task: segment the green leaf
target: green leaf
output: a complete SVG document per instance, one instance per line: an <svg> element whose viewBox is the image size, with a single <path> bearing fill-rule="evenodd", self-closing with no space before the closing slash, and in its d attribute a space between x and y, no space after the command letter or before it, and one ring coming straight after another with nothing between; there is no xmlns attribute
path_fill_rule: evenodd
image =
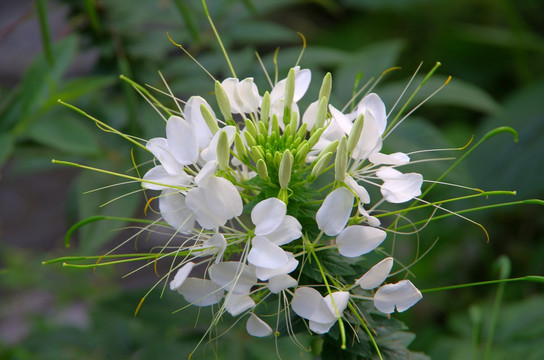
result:
<svg viewBox="0 0 544 360"><path fill-rule="evenodd" d="M10 133L3 133L5 134L0 134L0 168L1 168L5 161L6 161L13 151L14 145L14 140Z"/></svg>
<svg viewBox="0 0 544 360"><path fill-rule="evenodd" d="M28 137L41 144L75 155L92 155L100 152L100 147L91 128L83 123L83 120L71 114L64 114L55 116L59 112L54 112L53 116L43 117L28 130Z"/></svg>

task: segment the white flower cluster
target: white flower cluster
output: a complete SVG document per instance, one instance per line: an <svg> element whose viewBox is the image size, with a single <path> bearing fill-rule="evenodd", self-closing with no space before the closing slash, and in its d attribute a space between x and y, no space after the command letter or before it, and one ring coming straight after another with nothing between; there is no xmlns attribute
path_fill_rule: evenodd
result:
<svg viewBox="0 0 544 360"><path fill-rule="evenodd" d="M329 104L331 78L329 73L323 80L318 100L309 105L301 117L297 103L305 94L311 79L311 71L296 67L268 93L261 96L252 78L241 80L232 77L214 85L222 120L217 117L209 104L201 97L191 97L181 112L168 118L165 138L150 139L146 145L158 163L144 175L142 184L145 188L162 191L159 197L159 210L164 220L186 239L177 252L182 260L169 287L181 294L190 303L197 306L219 305L220 313L227 312L234 316L249 313L246 329L253 336L272 335L272 327L255 314L257 306L270 296L283 296L294 313L307 320L311 331L320 334L326 333L342 316L350 301L360 300L365 293L382 313L403 312L421 299L422 295L409 280L383 285L390 273L394 262L393 257L387 257L373 266L354 283L329 286L325 278L323 284L300 283L305 261L317 261L315 254L324 249L336 249L341 256L353 258L369 253L382 244L387 234L376 217L370 215L377 209L366 206L372 202L365 186L379 186L383 198L376 202L404 203L420 195L423 177L416 173L402 173L395 167L409 163L410 158L404 153L384 154L380 152L387 121L386 108L378 95L371 93L364 96L351 113L346 114ZM322 189L315 189L315 179L326 173L334 174L334 180ZM190 277L193 267L206 264L205 277Z"/></svg>

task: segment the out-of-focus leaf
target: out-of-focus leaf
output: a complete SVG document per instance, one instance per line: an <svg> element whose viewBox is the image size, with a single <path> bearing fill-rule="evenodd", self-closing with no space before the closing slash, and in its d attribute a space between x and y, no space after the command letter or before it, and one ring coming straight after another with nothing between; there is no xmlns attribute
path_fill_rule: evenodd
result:
<svg viewBox="0 0 544 360"><path fill-rule="evenodd" d="M248 44L266 44L268 43L276 45L279 43L297 41L297 34L293 31L283 26L273 23L260 20L261 21L244 21L240 23L232 24L233 26L229 29L225 29L229 34L231 40L245 45Z"/></svg>
<svg viewBox="0 0 544 360"><path fill-rule="evenodd" d="M515 189L520 197L538 197L544 195L544 155L544 143L543 139L544 129L544 103L541 98L544 93L544 80L541 79L530 86L521 89L504 102L504 112L502 117L495 116L487 119L478 133L484 134L493 128L504 125L511 126L518 132L519 140L516 144L510 135L500 135L490 139L468 158L473 172L479 183L491 188Z"/></svg>
<svg viewBox="0 0 544 360"><path fill-rule="evenodd" d="M14 145L14 140L10 133L3 133L5 134L0 134L0 169L11 153L12 153Z"/></svg>
<svg viewBox="0 0 544 360"><path fill-rule="evenodd" d="M91 76L89 77L83 77L72 80L65 83L60 91L53 94L44 106L44 111L51 107L57 105L57 98L67 102L87 94L91 94L114 83L116 79L110 76Z"/></svg>
<svg viewBox="0 0 544 360"><path fill-rule="evenodd" d="M426 105L453 106L481 112L487 114L497 113L500 109L499 105L487 92L476 86L458 79L453 78L441 91L432 96ZM408 79L398 82L392 82L380 87L378 92L387 105L393 104L400 95L405 87L408 83ZM439 75L434 75L423 87L421 91L414 98L409 109L414 107L446 82L446 77ZM408 98L423 79L423 76L416 76L411 85L406 92L404 99ZM405 103L401 100L400 106Z"/></svg>
<svg viewBox="0 0 544 360"><path fill-rule="evenodd" d="M28 137L39 143L68 153L74 155L92 155L100 152L100 148L95 138L95 132L81 121L85 121L70 113L64 113L54 112L52 116L42 117L39 122L34 123L28 131Z"/></svg>

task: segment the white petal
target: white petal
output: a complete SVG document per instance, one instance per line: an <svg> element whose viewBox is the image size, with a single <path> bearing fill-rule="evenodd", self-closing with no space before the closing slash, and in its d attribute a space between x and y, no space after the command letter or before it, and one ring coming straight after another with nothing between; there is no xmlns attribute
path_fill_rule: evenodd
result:
<svg viewBox="0 0 544 360"><path fill-rule="evenodd" d="M297 280L292 277L289 275L285 274L281 274L270 278L268 281L268 287L271 292L275 294L276 294L288 288L294 287L298 284Z"/></svg>
<svg viewBox="0 0 544 360"><path fill-rule="evenodd" d="M224 290L220 289L210 280L198 278L187 278L178 291L184 297L186 301L194 305L203 307L218 303L224 297Z"/></svg>
<svg viewBox="0 0 544 360"><path fill-rule="evenodd" d="M240 294L232 293L227 296L224 304L227 311L233 316L237 316L245 311L255 307L256 305L253 299L249 295L245 294Z"/></svg>
<svg viewBox="0 0 544 360"><path fill-rule="evenodd" d="M408 280L402 280L395 284L388 284L381 287L377 290L374 296L374 306L380 311L387 314L394 312L396 306L398 312L403 312L418 302L422 297L421 292Z"/></svg>
<svg viewBox="0 0 544 360"><path fill-rule="evenodd" d="M328 332L332 326L336 323L337 319L334 319L336 320L326 323L321 323L309 320L309 327L314 333L319 334L324 334Z"/></svg>
<svg viewBox="0 0 544 360"><path fill-rule="evenodd" d="M256 337L265 337L271 335L273 332L272 328L265 322L254 314L252 313L248 319L246 325L246 329L249 335Z"/></svg>
<svg viewBox="0 0 544 360"><path fill-rule="evenodd" d="M240 105L237 99L237 92L239 81L237 78L226 78L221 84L226 94L230 104L231 112L235 114L241 113Z"/></svg>
<svg viewBox="0 0 544 360"><path fill-rule="evenodd" d="M253 82L253 78L247 78L239 82L236 95L239 100L240 105L240 110L246 113L256 113L260 105L261 101L256 84Z"/></svg>
<svg viewBox="0 0 544 360"><path fill-rule="evenodd" d="M382 143L382 139L381 135L380 130L376 121L372 114L367 111L364 114L364 122L363 127L360 138L351 155L352 158L357 159L366 159L370 155L375 152L381 151Z"/></svg>
<svg viewBox="0 0 544 360"><path fill-rule="evenodd" d="M341 187L328 194L323 203L316 214L316 219L319 229L325 232L326 235L331 236L339 234L348 222L351 212L353 204L354 196L348 189Z"/></svg>
<svg viewBox="0 0 544 360"><path fill-rule="evenodd" d="M208 271L210 278L214 283L228 291L241 294L248 294L251 288L257 283L257 279L253 270L248 265L237 262L221 262L211 266Z"/></svg>
<svg viewBox="0 0 544 360"><path fill-rule="evenodd" d="M170 151L178 162L183 165L187 165L196 163L198 159L199 153L195 130L193 129L192 125L183 119L177 116L172 116L167 120L166 133Z"/></svg>
<svg viewBox="0 0 544 360"><path fill-rule="evenodd" d="M269 280L270 278L281 275L290 273L296 269L298 265L298 260L296 260L291 252L284 252L287 256L288 260L286 264L280 268L276 269L270 269L259 267L255 267L255 273L258 278L263 281Z"/></svg>
<svg viewBox="0 0 544 360"><path fill-rule="evenodd" d="M417 196L421 195L421 188L423 181L422 175L417 173L410 173L404 174L397 170L389 167L383 167L376 171L376 175L384 181L383 185L381 186L380 190L386 201L393 203L402 203L410 200Z"/></svg>
<svg viewBox="0 0 544 360"><path fill-rule="evenodd" d="M373 250L381 244L386 237L386 232L380 229L368 226L354 225L346 228L338 235L336 242L340 254L346 257L356 257L367 253Z"/></svg>
<svg viewBox="0 0 544 360"><path fill-rule="evenodd" d="M201 186L205 186L206 185L208 180L213 176L214 176L217 169L217 161L209 161L204 165L194 179L197 185Z"/></svg>
<svg viewBox="0 0 544 360"><path fill-rule="evenodd" d="M215 118L214 112L208 103L202 97L196 96L192 96L187 102L184 109L184 115L186 120L191 123L195 131L198 148L201 150L207 147L211 140L213 135L211 131L205 121L200 108L202 104L207 107L210 112L213 116Z"/></svg>
<svg viewBox="0 0 544 360"><path fill-rule="evenodd" d="M201 152L201 156L204 161L207 162L213 161L217 161L217 149L219 138L222 132L226 132L227 136L229 147L233 144L235 134L237 130L235 126L225 126L215 133L208 147Z"/></svg>
<svg viewBox="0 0 544 360"><path fill-rule="evenodd" d="M249 263L258 267L268 269L279 269L287 264L288 260L286 253L282 248L268 240L266 237L261 236L257 236L252 239L252 247L247 258Z"/></svg>
<svg viewBox="0 0 544 360"><path fill-rule="evenodd" d="M347 306L349 299L349 292L341 291L337 291L332 293L332 297L334 300L334 305L333 305L330 293L324 299L331 312L335 317L337 316L336 311L334 306L336 304L336 308L341 316L342 315Z"/></svg>
<svg viewBox="0 0 544 360"><path fill-rule="evenodd" d="M167 138L152 138L147 142L146 147L164 167L167 173L171 175L177 175L181 171L183 171L183 165L180 164L171 153L169 148Z"/></svg>
<svg viewBox="0 0 544 360"><path fill-rule="evenodd" d="M187 186L191 183L192 177L188 175L182 171L176 175L170 175L161 164L152 168L144 175L142 183L142 187L153 190L161 190L169 187L167 185L178 186ZM147 181L155 182L151 183ZM158 185L163 184L165 185Z"/></svg>
<svg viewBox="0 0 544 360"><path fill-rule="evenodd" d="M381 222L379 219L375 217L370 215L363 207L361 204L359 204L358 209L360 214L366 218L366 223L371 226L376 227L380 226Z"/></svg>
<svg viewBox="0 0 544 360"><path fill-rule="evenodd" d="M186 204L189 208L194 214L196 220L202 228L210 230L215 229L220 226L222 226L226 223L227 219L221 218L216 215L207 205L205 188L199 188L194 188L187 192L186 199Z"/></svg>
<svg viewBox="0 0 544 360"><path fill-rule="evenodd" d="M359 103L357 107L357 113L363 113L367 112L371 113L377 124L379 130L379 134L382 135L385 131L387 120L386 110L385 106L383 102L378 95L374 93L370 93L363 98ZM366 120L366 114L365 116L365 122Z"/></svg>
<svg viewBox="0 0 544 360"><path fill-rule="evenodd" d="M215 263L219 263L221 260L223 256L227 246L227 243L225 238L221 233L217 233L207 240L203 246L205 248L209 248L207 247L214 249L215 257L216 255Z"/></svg>
<svg viewBox="0 0 544 360"><path fill-rule="evenodd" d="M342 129L343 133L344 134L348 134L350 133L353 126L353 124L341 111L337 110L334 106L330 105L329 104L329 109L331 113L333 121Z"/></svg>
<svg viewBox="0 0 544 360"><path fill-rule="evenodd" d="M307 124L307 129L308 131L312 130L316 120L319 101L315 101L309 105L304 113L302 118L302 122Z"/></svg>
<svg viewBox="0 0 544 360"><path fill-rule="evenodd" d="M293 102L297 102L303 97L307 90L310 84L311 80L311 71L308 69L304 69L296 71L295 78L295 90Z"/></svg>
<svg viewBox="0 0 544 360"><path fill-rule="evenodd" d="M299 316L303 318L323 324L324 324L336 321L336 317L331 313L327 304L324 299L318 291L309 287L300 287L296 289L291 305L293 311Z"/></svg>
<svg viewBox="0 0 544 360"><path fill-rule="evenodd" d="M170 289L176 291L181 287L194 267L194 263L190 262L188 262L180 268L178 270L174 278L170 283Z"/></svg>
<svg viewBox="0 0 544 360"><path fill-rule="evenodd" d="M389 275L393 265L394 261L392 257L389 257L384 259L375 265L369 270L359 279L354 283L359 286L363 289L368 290L373 289L377 287L382 284Z"/></svg>
<svg viewBox="0 0 544 360"><path fill-rule="evenodd" d="M397 152L392 154L387 155L382 153L374 153L369 156L369 161L376 165L401 165L406 164L410 162L409 156L401 152Z"/></svg>
<svg viewBox="0 0 544 360"><path fill-rule="evenodd" d="M243 210L243 203L240 195L236 187L231 182L226 179L214 176L209 179L206 185L206 199L208 208L212 210L217 217L228 220L241 214Z"/></svg>
<svg viewBox="0 0 544 360"><path fill-rule="evenodd" d="M159 210L164 220L177 231L186 234L191 232L194 226L195 219L192 211L187 206L185 197L176 190L166 189L161 192L161 196L159 198Z"/></svg>
<svg viewBox="0 0 544 360"><path fill-rule="evenodd" d="M256 235L264 235L273 231L279 227L285 217L287 209L285 203L276 198L268 198L255 205L251 213L251 220L256 225L255 232Z"/></svg>
<svg viewBox="0 0 544 360"><path fill-rule="evenodd" d="M288 215L286 215L280 225L275 230L270 233L266 234L266 238L277 245L281 246L299 238L303 235L301 231L302 227L299 221L295 217Z"/></svg>
<svg viewBox="0 0 544 360"><path fill-rule="evenodd" d="M364 187L360 185L348 174L346 174L346 176L344 180L345 184L353 191L356 193L361 203L366 204L370 203L370 196L368 192Z"/></svg>

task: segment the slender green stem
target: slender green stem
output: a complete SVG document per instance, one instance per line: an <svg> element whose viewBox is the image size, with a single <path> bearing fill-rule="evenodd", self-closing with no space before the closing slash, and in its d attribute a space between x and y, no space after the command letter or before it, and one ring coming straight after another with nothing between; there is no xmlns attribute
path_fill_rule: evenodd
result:
<svg viewBox="0 0 544 360"><path fill-rule="evenodd" d="M491 349L493 342L494 334L499 314L500 306L503 298L504 290L506 283L502 281L498 286L494 304L493 309L492 315L490 323L489 331L484 354L484 360L490 360ZM507 278L510 274L511 270L511 264L509 259L505 256L501 256L498 260L498 263L500 267L499 273L499 277L503 279Z"/></svg>
<svg viewBox="0 0 544 360"><path fill-rule="evenodd" d="M343 322L342 317L338 310L330 287L323 268L317 256L313 250L311 252L318 266L328 293L330 296L332 304L335 310L339 325L341 338L342 342L341 349L346 349L346 339L345 328Z"/></svg>
<svg viewBox="0 0 544 360"><path fill-rule="evenodd" d="M46 0L36 0L36 4L37 8L42 40L43 45L46 58L51 68L56 64L55 63L52 51L51 41L51 37L48 23L46 5Z"/></svg>
<svg viewBox="0 0 544 360"><path fill-rule="evenodd" d="M352 312L357 318L367 333L375 349L380 360L383 360L380 350L370 330L366 324L366 322L362 319L354 305L348 302L348 306Z"/></svg>
<svg viewBox="0 0 544 360"><path fill-rule="evenodd" d="M86 0L84 1L85 5L85 9L90 20L91 26L96 34L100 34L100 24L98 16L96 9L96 5L94 1L95 0Z"/></svg>
<svg viewBox="0 0 544 360"><path fill-rule="evenodd" d="M143 183L147 183L179 190L186 191L190 188L161 183L140 178L123 174L105 170L93 167L83 165L71 162L57 160L53 159L51 163L66 165L80 168L95 171L97 172L115 176L132 180Z"/></svg>
<svg viewBox="0 0 544 360"><path fill-rule="evenodd" d="M470 287L488 285L497 284L509 282L525 281L532 282L539 282L544 283L544 276L529 275L531 276L527 276L515 278L502 279L471 283L455 285L419 290L423 293L427 293L440 291L444 291L458 289Z"/></svg>
<svg viewBox="0 0 544 360"><path fill-rule="evenodd" d="M237 77L229 57L227 52L224 46L212 20L207 7L205 0L202 0L202 4L205 14L207 17L221 49L225 58L232 75L235 79Z"/></svg>

